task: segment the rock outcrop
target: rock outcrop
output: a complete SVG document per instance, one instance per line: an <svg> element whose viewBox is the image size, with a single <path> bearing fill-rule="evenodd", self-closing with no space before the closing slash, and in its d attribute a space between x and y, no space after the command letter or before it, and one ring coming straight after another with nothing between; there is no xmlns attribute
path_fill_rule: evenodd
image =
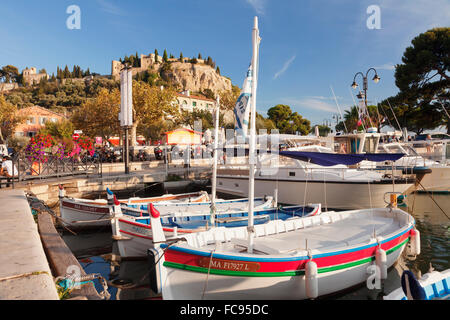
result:
<svg viewBox="0 0 450 320"><path fill-rule="evenodd" d="M164 80L170 81L179 86L184 90L189 90L193 92L200 92L206 89L209 89L216 94L222 91L228 91L232 89L231 80L218 74L212 67L204 64L196 63L198 64L175 62L170 63L170 70L166 70L160 73Z"/></svg>

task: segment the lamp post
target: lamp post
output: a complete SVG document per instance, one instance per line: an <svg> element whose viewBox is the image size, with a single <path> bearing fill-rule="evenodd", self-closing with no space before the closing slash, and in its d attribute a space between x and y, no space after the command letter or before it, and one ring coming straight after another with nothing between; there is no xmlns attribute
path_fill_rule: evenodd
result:
<svg viewBox="0 0 450 320"><path fill-rule="evenodd" d="M122 68L120 75L121 104L121 109L119 114L120 126L124 129L125 133L124 146L123 151L123 155L125 166L125 174L129 174L129 130L133 125L133 117L132 94L132 73L130 64L125 64L124 68Z"/></svg>
<svg viewBox="0 0 450 320"><path fill-rule="evenodd" d="M337 125L341 119L342 121L342 117L340 115L336 114L335 113L332 117L336 122Z"/></svg>
<svg viewBox="0 0 450 320"><path fill-rule="evenodd" d="M369 72L372 70L375 72L375 75L372 80L376 83L377 83L380 81L380 77L379 77L375 68L369 68L366 73L365 75L361 72L357 72L354 77L354 79L352 85L351 85L353 89L355 89L359 86L358 85L356 82L356 77L359 75L361 75L363 79L363 80L364 100L366 109L367 109L367 101L368 77ZM358 98L362 98L360 93L358 96Z"/></svg>

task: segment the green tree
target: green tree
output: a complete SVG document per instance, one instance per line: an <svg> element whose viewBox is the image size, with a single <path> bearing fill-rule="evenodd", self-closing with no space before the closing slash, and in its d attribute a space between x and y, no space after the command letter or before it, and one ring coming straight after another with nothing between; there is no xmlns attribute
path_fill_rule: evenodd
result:
<svg viewBox="0 0 450 320"><path fill-rule="evenodd" d="M0 71L0 79L3 79L4 82L9 83L16 83L18 82L19 74L18 68L14 66L10 65L7 65L1 68Z"/></svg>
<svg viewBox="0 0 450 320"><path fill-rule="evenodd" d="M158 51L156 48L154 52L155 58L155 63L158 63Z"/></svg>
<svg viewBox="0 0 450 320"><path fill-rule="evenodd" d="M218 94L220 98L220 105L221 109L229 110L233 110L235 106L237 100L239 96L241 91L239 87L234 85L232 85L232 89L230 90L224 90L219 92Z"/></svg>
<svg viewBox="0 0 450 320"><path fill-rule="evenodd" d="M398 116L402 121L401 125L405 126L410 130L419 133L426 129L433 129L437 126L445 124L449 133L450 131L450 124L446 114L443 109L450 104L450 27L443 28L435 28L419 35L412 40L412 46L407 47L402 58L402 64L396 66L395 77L396 81L396 85L400 90L399 94L394 97L388 98L392 102L392 107Z"/></svg>
<svg viewBox="0 0 450 320"><path fill-rule="evenodd" d="M180 52L180 57L179 58L180 62L183 62L184 57L183 56L182 52Z"/></svg>
<svg viewBox="0 0 450 320"><path fill-rule="evenodd" d="M118 114L120 110L120 91L117 87L110 91L104 88L102 88L94 99L89 99L74 111L70 120L78 130L83 130L84 134L90 137L99 136L106 140L120 132L120 123L118 119Z"/></svg>
<svg viewBox="0 0 450 320"><path fill-rule="evenodd" d="M164 49L163 58L163 62L168 62L168 57L166 49Z"/></svg>
<svg viewBox="0 0 450 320"><path fill-rule="evenodd" d="M48 121L45 123L45 127L42 128L39 133L43 134L44 135L49 134L54 137L61 138L71 138L72 135L75 129L73 124L70 120L64 119L57 122Z"/></svg>
<svg viewBox="0 0 450 320"><path fill-rule="evenodd" d="M207 98L215 100L216 98L214 93L211 89L207 88L205 89L201 92L206 98Z"/></svg>
<svg viewBox="0 0 450 320"><path fill-rule="evenodd" d="M300 115L296 112L293 113L290 107L287 105L278 104L268 110L267 114L269 119L273 122L277 129L279 129L280 133L285 133L294 134L299 131L301 134L306 135L310 132L311 129L309 120L305 119Z"/></svg>
<svg viewBox="0 0 450 320"><path fill-rule="evenodd" d="M216 73L220 75L220 69L217 65L216 72Z"/></svg>
<svg viewBox="0 0 450 320"><path fill-rule="evenodd" d="M24 120L24 118L18 115L17 111L17 107L11 103L7 101L3 95L0 95L0 139L1 143L4 143L6 139L12 135L16 126Z"/></svg>
<svg viewBox="0 0 450 320"><path fill-rule="evenodd" d="M64 70L62 74L63 74L63 78L66 79L71 78L71 74L67 65L66 65Z"/></svg>
<svg viewBox="0 0 450 320"><path fill-rule="evenodd" d="M331 132L331 128L325 125L317 125L319 129L319 136L325 137Z"/></svg>

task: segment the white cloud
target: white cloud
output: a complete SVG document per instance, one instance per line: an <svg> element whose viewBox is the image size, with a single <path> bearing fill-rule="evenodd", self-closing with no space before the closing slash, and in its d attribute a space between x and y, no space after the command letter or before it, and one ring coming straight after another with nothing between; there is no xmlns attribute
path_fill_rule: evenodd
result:
<svg viewBox="0 0 450 320"><path fill-rule="evenodd" d="M246 0L246 2L250 4L253 7L257 14L264 14L265 10L265 6L266 0Z"/></svg>
<svg viewBox="0 0 450 320"><path fill-rule="evenodd" d="M334 97L316 96L307 96L307 98L322 100L334 100ZM344 98L340 96L336 96L337 101L338 100L342 100Z"/></svg>
<svg viewBox="0 0 450 320"><path fill-rule="evenodd" d="M391 63L386 63L380 66L375 66L374 68L377 70L394 70L395 68L395 66Z"/></svg>
<svg viewBox="0 0 450 320"><path fill-rule="evenodd" d="M124 10L120 8L120 7L105 0L97 0L97 2L100 6L102 11L114 15L124 15Z"/></svg>
<svg viewBox="0 0 450 320"><path fill-rule="evenodd" d="M324 111L329 112L333 112L333 113L337 112L337 107L334 105L326 102L322 99L318 99L307 97L306 98L300 99L295 99L287 98L283 99L283 103L289 104L291 107L291 109L310 109Z"/></svg>
<svg viewBox="0 0 450 320"><path fill-rule="evenodd" d="M289 67L291 63L295 60L296 56L295 55L290 58L290 59L286 61L281 69L274 75L273 79L276 79L286 71Z"/></svg>

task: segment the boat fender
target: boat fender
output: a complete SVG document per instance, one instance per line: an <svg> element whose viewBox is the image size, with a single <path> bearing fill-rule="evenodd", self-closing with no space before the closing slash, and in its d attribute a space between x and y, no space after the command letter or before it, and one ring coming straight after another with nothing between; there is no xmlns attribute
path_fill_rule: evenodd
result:
<svg viewBox="0 0 450 320"><path fill-rule="evenodd" d="M305 282L306 294L308 298L313 299L317 298L318 296L318 271L317 264L313 261L311 260L306 263L305 272Z"/></svg>
<svg viewBox="0 0 450 320"><path fill-rule="evenodd" d="M376 251L376 264L380 273L380 279L384 280L387 279L387 258L386 251L384 250L380 247L378 247Z"/></svg>
<svg viewBox="0 0 450 320"><path fill-rule="evenodd" d="M158 218L160 216L160 212L154 207L153 203L150 203L150 214L151 214L153 218Z"/></svg>
<svg viewBox="0 0 450 320"><path fill-rule="evenodd" d="M411 248L411 254L415 255L419 255L421 251L420 238L420 234L419 230L415 229L412 229L410 233L411 237L410 250Z"/></svg>

